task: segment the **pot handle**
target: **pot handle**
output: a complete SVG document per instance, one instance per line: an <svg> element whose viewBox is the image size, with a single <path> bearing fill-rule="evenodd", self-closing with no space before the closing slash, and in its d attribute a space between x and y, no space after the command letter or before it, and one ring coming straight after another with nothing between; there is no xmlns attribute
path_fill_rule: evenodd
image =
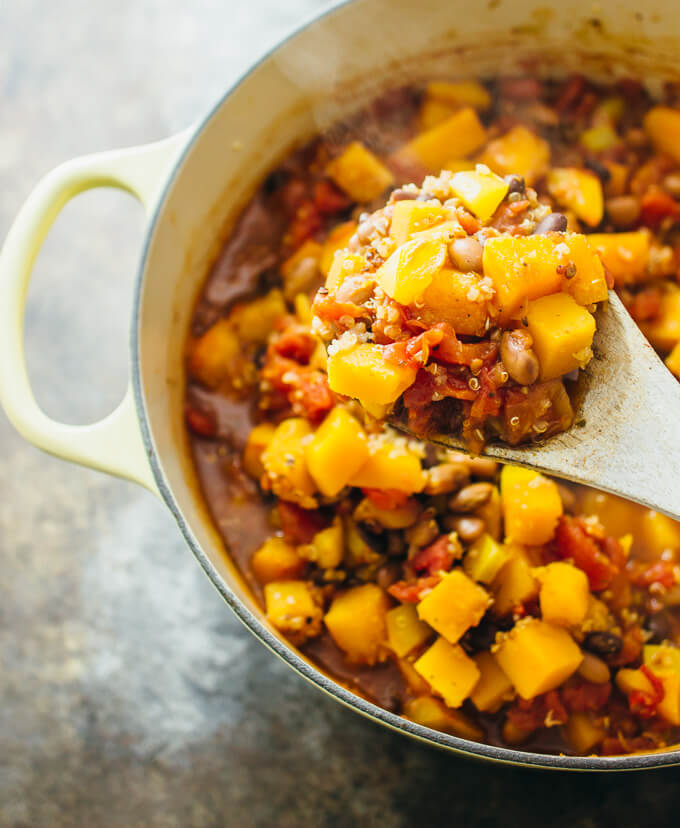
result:
<svg viewBox="0 0 680 828"><path fill-rule="evenodd" d="M26 200L9 231L0 255L0 400L11 422L26 439L40 448L59 457L137 482L158 495L158 491L140 431L131 384L116 410L98 422L81 426L68 425L51 419L41 410L34 397L26 370L23 335L26 294L37 254L54 220L68 201L80 193L96 187L113 187L126 190L140 200L149 214L154 206L171 163L188 140L188 132L183 132L159 142L132 148L99 153L75 159L58 166L41 180Z"/></svg>

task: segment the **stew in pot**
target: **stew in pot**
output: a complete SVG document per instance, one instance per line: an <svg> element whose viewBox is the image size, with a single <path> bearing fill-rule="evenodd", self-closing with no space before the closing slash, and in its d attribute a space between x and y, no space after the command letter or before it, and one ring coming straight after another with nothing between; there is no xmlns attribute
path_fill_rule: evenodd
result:
<svg viewBox="0 0 680 828"><path fill-rule="evenodd" d="M241 215L206 280L188 334L185 418L196 470L215 523L271 623L315 663L356 692L416 722L466 738L545 752L610 755L657 749L680 742L680 526L660 514L602 493L561 483L531 471L449 451L401 435L384 422L385 406L395 404L420 433L456 422L474 451L487 439L538 440L571 424L570 382L590 356L594 308L612 284L670 370L680 377L680 101L675 86L654 101L640 83L626 79L605 87L578 76L552 82L530 76L441 82L390 92L295 152L268 176ZM399 280L374 277L415 236L417 247L429 242L431 279L420 294L394 293ZM332 358L390 346L399 359L360 360L348 386L333 378ZM511 279L528 255L536 262L531 280ZM571 327L559 323L567 311L575 315Z"/></svg>

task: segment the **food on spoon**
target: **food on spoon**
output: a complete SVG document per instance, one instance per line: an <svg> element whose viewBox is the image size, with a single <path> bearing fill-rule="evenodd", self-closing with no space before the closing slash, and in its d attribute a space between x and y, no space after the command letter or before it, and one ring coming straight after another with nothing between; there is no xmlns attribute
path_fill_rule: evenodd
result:
<svg viewBox="0 0 680 828"><path fill-rule="evenodd" d="M480 164L476 169L427 177L421 187L411 186L412 200L390 200L366 219L384 232L363 243L355 234L346 248L337 250L328 279L314 300L314 329L327 342L329 386L333 392L359 400L377 419L389 414L402 420L418 435L461 434L472 449L479 450L487 439L497 438L512 443L548 437L571 426L574 415L562 380L588 365L596 324L591 310L608 296L603 263L582 234L566 232L566 220L539 202L533 190L511 184ZM591 181L585 173L562 171L572 176L570 192Z"/></svg>
<svg viewBox="0 0 680 828"><path fill-rule="evenodd" d="M390 335L372 340L351 321L377 290L424 290L405 319L392 298L381 327L413 325L428 337L442 322L456 332L448 356L468 355L470 364L447 363L447 385L488 409L488 383L469 386L473 358L486 360L491 320L501 325L494 356L508 371L498 428L516 442L542 432L545 409L555 424L573 416L563 374L585 360L593 323L591 306L606 299L608 279L674 373L680 377L680 165L665 137L677 133L680 115L670 98L656 108L637 84L598 87L579 77L554 83L521 76L481 82L436 79L422 91L393 91L360 117L295 153L270 175L236 224L196 306L187 351L186 423L198 478L217 529L275 630L344 686L417 723L463 738L552 752L607 755L662 749L680 742L680 526L664 516L603 493L561 484L536 472L433 447L381 423L388 409L422 372L408 360L389 364L381 357ZM329 347L312 330L312 299L325 284L324 316L357 338L349 349ZM524 275L523 261L532 262L532 280ZM605 208L597 227L599 189ZM443 344L428 343L430 360ZM363 406L352 398L359 381ZM374 208L387 201L391 217Z"/></svg>

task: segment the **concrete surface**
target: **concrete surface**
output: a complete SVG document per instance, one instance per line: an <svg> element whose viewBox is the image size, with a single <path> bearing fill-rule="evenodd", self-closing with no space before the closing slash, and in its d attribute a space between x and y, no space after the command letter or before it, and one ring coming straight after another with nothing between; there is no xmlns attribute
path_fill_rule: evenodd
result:
<svg viewBox="0 0 680 828"><path fill-rule="evenodd" d="M251 637L223 604L184 545L165 510L141 489L46 457L22 441L0 413L0 446L4 472L0 490L0 826L121 826L405 826L409 825L526 826L664 825L671 820L678 799L676 770L614 777L534 773L475 764L426 749L369 724L309 687ZM161 138L197 118L241 67L304 15L322 6L315 0L290 1L178 0L0 0L0 239L37 178L57 163L79 153ZM123 194L98 192L81 196L59 219L40 256L30 293L27 330L29 364L41 404L52 414L74 423L101 417L118 400L125 383L129 293L141 236L141 209Z"/></svg>

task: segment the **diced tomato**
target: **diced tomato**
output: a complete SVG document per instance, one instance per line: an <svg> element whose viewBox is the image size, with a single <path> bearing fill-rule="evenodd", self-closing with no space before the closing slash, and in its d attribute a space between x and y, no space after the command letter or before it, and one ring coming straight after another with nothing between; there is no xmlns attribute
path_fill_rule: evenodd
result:
<svg viewBox="0 0 680 828"><path fill-rule="evenodd" d="M320 213L324 214L334 214L348 209L353 202L329 180L324 178L316 182L314 189L314 203Z"/></svg>
<svg viewBox="0 0 680 828"><path fill-rule="evenodd" d="M649 681L653 688L652 693L639 690L632 691L628 696L630 710L633 714L642 718L651 718L657 715L657 706L663 699L665 695L665 691L663 683L646 665L642 665L640 669Z"/></svg>
<svg viewBox="0 0 680 828"><path fill-rule="evenodd" d="M303 415L313 423L317 423L330 411L334 404L334 398L328 384L327 376L322 371L306 369L297 373L293 389L289 394L294 412Z"/></svg>
<svg viewBox="0 0 680 828"><path fill-rule="evenodd" d="M677 218L680 210L680 205L669 195L662 190L654 188L646 192L641 199L641 204L640 223L656 230L665 219L670 217Z"/></svg>
<svg viewBox="0 0 680 828"><path fill-rule="evenodd" d="M447 571L451 568L454 558L452 551L452 546L449 535L447 534L441 536L430 545L418 551L411 561L412 568L418 573L427 572L430 576L438 572Z"/></svg>
<svg viewBox="0 0 680 828"><path fill-rule="evenodd" d="M404 505L409 500L409 493L394 489L379 489L363 488L362 493L371 500L378 509L389 510L396 509Z"/></svg>
<svg viewBox="0 0 680 828"><path fill-rule="evenodd" d="M439 575L428 575L413 581L398 581L387 588L387 592L394 598L403 603L417 603L440 582L441 578Z"/></svg>
<svg viewBox="0 0 680 828"><path fill-rule="evenodd" d="M585 78L581 75L571 75L564 83L558 93L554 105L555 110L560 113L564 113L575 104L584 92L586 83Z"/></svg>
<svg viewBox="0 0 680 828"><path fill-rule="evenodd" d="M638 563L634 564L630 576L631 582L637 586L644 587L648 587L655 582L663 585L667 589L673 586L677 581L676 575L677 565L670 561L658 561L651 564L646 565Z"/></svg>
<svg viewBox="0 0 680 828"><path fill-rule="evenodd" d="M384 351L385 360L401 366L416 368L423 365L428 361L431 349L440 343L444 335L439 324L418 335L385 346Z"/></svg>
<svg viewBox="0 0 680 828"><path fill-rule="evenodd" d="M322 226L323 222L321 214L313 202L304 202L297 210L294 218L290 225L288 233L286 237L286 242L291 248L296 249L305 241L316 233Z"/></svg>
<svg viewBox="0 0 680 828"><path fill-rule="evenodd" d="M480 372L478 378L480 385L476 398L470 410L470 416L480 422L489 417L496 416L499 414L502 402L502 398L499 392L499 387L494 381L494 375L484 366Z"/></svg>
<svg viewBox="0 0 680 828"><path fill-rule="evenodd" d="M192 407L187 406L185 410L185 420L188 426L195 434L205 437L212 437L216 436L217 427L214 416L205 412Z"/></svg>
<svg viewBox="0 0 680 828"><path fill-rule="evenodd" d="M301 364L307 364L313 353L316 347L316 341L310 331L300 326L293 326L289 325L282 334L275 338L272 344L273 349L282 356L296 361Z"/></svg>
<svg viewBox="0 0 680 828"><path fill-rule="evenodd" d="M499 80L499 96L502 98L507 98L515 100L526 100L533 101L543 96L543 85L539 79L531 76L523 76L521 77L504 77Z"/></svg>
<svg viewBox="0 0 680 828"><path fill-rule="evenodd" d="M542 727L547 726L546 722L552 725L564 724L567 720L568 715L557 691L553 690L529 700L518 698L508 710L507 715L508 720L519 730L530 733Z"/></svg>
<svg viewBox="0 0 680 828"><path fill-rule="evenodd" d="M295 545L309 544L317 533L325 527L326 523L320 511L304 509L295 503L279 499L277 503L277 509L282 531L288 541Z"/></svg>
<svg viewBox="0 0 680 828"><path fill-rule="evenodd" d="M600 549L595 541L585 530L582 522L575 518L566 515L561 517L556 530L557 551L561 558L566 559L570 558L578 568L582 569L588 577L591 590L600 591L607 587L619 570L615 563Z"/></svg>
<svg viewBox="0 0 680 828"><path fill-rule="evenodd" d="M459 208L457 211L457 215L459 222L468 235L472 235L481 229L481 224L477 218L463 208Z"/></svg>
<svg viewBox="0 0 680 828"><path fill-rule="evenodd" d="M579 681L561 688L561 698L566 708L571 712L582 712L591 711L595 712L601 710L607 702L611 694L612 686L610 682L599 684L583 681Z"/></svg>
<svg viewBox="0 0 680 828"><path fill-rule="evenodd" d="M627 307L632 317L637 321L647 321L656 317L659 313L661 305L661 291L656 287L646 287L635 294Z"/></svg>

